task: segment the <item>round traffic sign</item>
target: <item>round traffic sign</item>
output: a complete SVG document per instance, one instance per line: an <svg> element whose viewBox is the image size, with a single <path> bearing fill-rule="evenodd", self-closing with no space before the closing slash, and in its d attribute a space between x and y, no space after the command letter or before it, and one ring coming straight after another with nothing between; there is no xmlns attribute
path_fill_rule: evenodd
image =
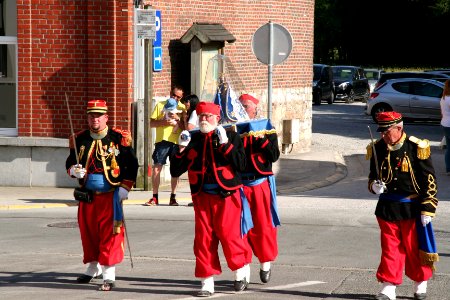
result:
<svg viewBox="0 0 450 300"><path fill-rule="evenodd" d="M292 49L292 39L291 35L287 29L281 25L276 23L269 22L258 29L254 34L252 38L252 49L254 54L261 63L265 64L269 64L270 47L270 43L272 43L273 50L272 53L272 64L275 65L280 63L284 61L289 55ZM270 28L272 25L272 40L270 37Z"/></svg>

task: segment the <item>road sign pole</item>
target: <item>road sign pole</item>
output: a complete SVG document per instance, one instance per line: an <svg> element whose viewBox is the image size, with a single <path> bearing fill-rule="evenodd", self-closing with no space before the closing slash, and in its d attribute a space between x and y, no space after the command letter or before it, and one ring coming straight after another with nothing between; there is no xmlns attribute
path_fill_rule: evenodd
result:
<svg viewBox="0 0 450 300"><path fill-rule="evenodd" d="M268 109L267 107L268 119L270 120L272 116L272 85L273 65L273 24L270 20L269 23L269 46L268 67Z"/></svg>
<svg viewBox="0 0 450 300"><path fill-rule="evenodd" d="M152 98L152 68L153 70L152 61L152 40L146 39L144 41L144 55L145 59L144 70L144 112L144 190L148 191L152 188L148 173L151 166L150 159L152 151L152 139L150 121L150 113Z"/></svg>

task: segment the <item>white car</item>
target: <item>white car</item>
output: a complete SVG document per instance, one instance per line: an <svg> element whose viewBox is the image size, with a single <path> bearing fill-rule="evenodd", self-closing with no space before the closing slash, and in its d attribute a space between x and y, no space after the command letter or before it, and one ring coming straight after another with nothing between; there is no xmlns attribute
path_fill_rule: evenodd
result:
<svg viewBox="0 0 450 300"><path fill-rule="evenodd" d="M386 73L384 72L386 71L379 69L364 68L364 73L368 81L370 88L370 92L373 92L375 85L379 79L382 73Z"/></svg>
<svg viewBox="0 0 450 300"><path fill-rule="evenodd" d="M395 111L401 113L405 118L416 119L441 120L440 101L443 91L444 83L432 79L416 78L389 79L372 92L365 107L365 113L371 116L376 122L376 116L379 112L390 111Z"/></svg>

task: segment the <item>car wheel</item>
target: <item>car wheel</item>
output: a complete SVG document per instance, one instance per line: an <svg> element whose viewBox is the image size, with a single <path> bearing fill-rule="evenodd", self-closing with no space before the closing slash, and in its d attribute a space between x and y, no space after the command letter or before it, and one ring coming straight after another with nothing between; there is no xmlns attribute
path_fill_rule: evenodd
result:
<svg viewBox="0 0 450 300"><path fill-rule="evenodd" d="M377 121L376 117L378 113L383 112L389 111L393 111L392 107L384 103L383 103L375 105L372 109L371 114L371 115L374 122L377 123Z"/></svg>
<svg viewBox="0 0 450 300"><path fill-rule="evenodd" d="M355 100L355 93L353 89L351 89L349 93L347 98L346 103L353 103Z"/></svg>
<svg viewBox="0 0 450 300"><path fill-rule="evenodd" d="M367 103L370 96L370 89L367 89L365 93L361 99L361 100L363 103Z"/></svg>
<svg viewBox="0 0 450 300"><path fill-rule="evenodd" d="M328 104L333 104L334 102L335 97L334 92L335 91L331 91L330 96L331 97L327 100Z"/></svg>

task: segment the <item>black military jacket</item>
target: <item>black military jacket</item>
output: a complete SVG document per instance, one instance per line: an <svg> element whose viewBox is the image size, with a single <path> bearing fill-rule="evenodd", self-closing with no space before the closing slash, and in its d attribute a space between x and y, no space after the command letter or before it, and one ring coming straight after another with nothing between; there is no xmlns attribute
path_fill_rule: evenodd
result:
<svg viewBox="0 0 450 300"><path fill-rule="evenodd" d="M106 135L102 138L97 140L92 137L90 130L81 131L75 134L77 150L75 151L72 136L70 139L70 154L66 161L66 169L69 170L71 166L77 163L75 155L78 155L80 164L86 169L88 174L96 173L105 175L109 183L115 186L121 186L130 191L136 180L138 168L138 161L131 145L131 136L129 132L113 128L107 130ZM82 185L87 177L86 175L80 182Z"/></svg>
<svg viewBox="0 0 450 300"><path fill-rule="evenodd" d="M435 173L430 154L429 144L427 140L420 140L414 137L409 137L404 134L403 141L398 149L394 148L389 148L382 138L374 143L375 144L380 174L377 178L377 174L374 155L370 155L370 171L368 183L369 190L373 193L372 184L374 180L381 180L387 185L387 193L399 194L414 200L409 203L405 203L394 201L379 200L375 211L375 215L387 221L410 219L422 214L434 217L438 203L437 194L437 184ZM367 148L369 153L371 145Z"/></svg>
<svg viewBox="0 0 450 300"><path fill-rule="evenodd" d="M269 133L271 134L266 134L260 137L258 137L251 135L247 135L242 137L244 147L247 158L247 165L245 173L248 173L262 176L266 176L273 175L272 167L272 163L277 161L279 159L280 153L278 145L278 139L276 133Z"/></svg>
<svg viewBox="0 0 450 300"><path fill-rule="evenodd" d="M178 177L187 171L192 195L198 194L202 189L204 184L218 184L220 189L227 191L231 191L239 189L242 185L241 178L239 173L245 170L247 161L242 143L239 135L235 132L227 131L228 143L223 144L219 144L218 137L214 130L206 134L199 132L192 133L191 140L182 153L178 152L171 156L170 165L171 176Z"/></svg>

